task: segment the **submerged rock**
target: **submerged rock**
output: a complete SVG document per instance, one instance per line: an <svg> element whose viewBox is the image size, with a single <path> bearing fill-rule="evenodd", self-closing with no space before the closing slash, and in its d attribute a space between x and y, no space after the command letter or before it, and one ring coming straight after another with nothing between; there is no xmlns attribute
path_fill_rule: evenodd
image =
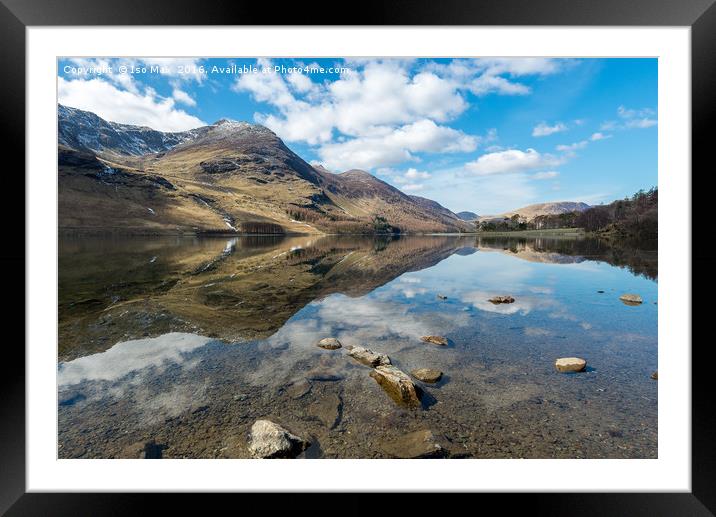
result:
<svg viewBox="0 0 716 517"><path fill-rule="evenodd" d="M339 423L343 404L342 398L335 394L328 394L309 406L308 413L323 423L327 428L332 429Z"/></svg>
<svg viewBox="0 0 716 517"><path fill-rule="evenodd" d="M572 357L562 358L556 360L555 365L556 369L561 372L580 372L585 370L586 366L586 360L580 358Z"/></svg>
<svg viewBox="0 0 716 517"><path fill-rule="evenodd" d="M423 382L432 383L438 382L442 377L443 373L438 370L427 368L420 368L410 372L412 376Z"/></svg>
<svg viewBox="0 0 716 517"><path fill-rule="evenodd" d="M420 406L420 399L414 383L409 376L394 366L390 365L381 365L372 370L370 374L396 403L413 407Z"/></svg>
<svg viewBox="0 0 716 517"><path fill-rule="evenodd" d="M658 371L656 371L652 373L650 377L654 380L658 380Z"/></svg>
<svg viewBox="0 0 716 517"><path fill-rule="evenodd" d="M420 339L425 342L443 346L447 346L448 342L447 338L440 336L428 335L430 336L422 336Z"/></svg>
<svg viewBox="0 0 716 517"><path fill-rule="evenodd" d="M409 433L387 443L383 446L383 450L389 455L396 458L412 459L423 458L442 458L447 456L447 451L439 442L438 438L429 430L422 430Z"/></svg>
<svg viewBox="0 0 716 517"><path fill-rule="evenodd" d="M620 296L619 298L624 304L629 305L638 305L643 303L642 297L637 294L626 293Z"/></svg>
<svg viewBox="0 0 716 517"><path fill-rule="evenodd" d="M311 391L311 386L310 382L306 379L302 379L293 383L286 389L286 393L293 399L298 399L302 397Z"/></svg>
<svg viewBox="0 0 716 517"><path fill-rule="evenodd" d="M494 296L494 297L487 300L494 304L512 303L516 300L511 296L505 295L507 296Z"/></svg>
<svg viewBox="0 0 716 517"><path fill-rule="evenodd" d="M334 338L324 338L317 343L317 347L318 346L325 349L332 350L338 349L342 346L338 339Z"/></svg>
<svg viewBox="0 0 716 517"><path fill-rule="evenodd" d="M309 441L293 434L291 432L277 424L268 420L257 420L252 426L249 437L249 451L252 457L257 458L294 458L302 452L310 445Z"/></svg>
<svg viewBox="0 0 716 517"><path fill-rule="evenodd" d="M341 374L334 370L329 368L317 368L312 370L307 373L307 379L315 381L337 381L342 379L343 377Z"/></svg>
<svg viewBox="0 0 716 517"><path fill-rule="evenodd" d="M362 364L372 367L376 367L382 365L390 365L391 363L390 358L385 354L375 352L370 349L358 346L353 346L347 354Z"/></svg>

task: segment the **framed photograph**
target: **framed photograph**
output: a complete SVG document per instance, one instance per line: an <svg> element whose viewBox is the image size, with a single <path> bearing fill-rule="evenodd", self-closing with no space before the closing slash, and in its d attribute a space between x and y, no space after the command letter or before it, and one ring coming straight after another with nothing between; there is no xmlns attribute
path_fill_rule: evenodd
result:
<svg viewBox="0 0 716 517"><path fill-rule="evenodd" d="M349 26L311 18L293 6L277 15L269 6L157 2L151 9L124 4L2 1L5 143L26 173L10 178L27 194L14 213L25 213L24 252L5 251L8 267L25 270L25 350L16 350L4 392L0 508L10 515L107 512L110 507L140 508L139 492L530 492L512 504L543 513L569 514L577 504L593 515L712 515L713 425L704 370L710 361L692 342L692 264L710 265L710 256L692 255L692 234L707 216L690 216L692 208L707 207L706 189L692 193L692 169L705 163L706 128L714 114L716 8L709 1L578 4L555 1L467 5L363 6Z"/></svg>

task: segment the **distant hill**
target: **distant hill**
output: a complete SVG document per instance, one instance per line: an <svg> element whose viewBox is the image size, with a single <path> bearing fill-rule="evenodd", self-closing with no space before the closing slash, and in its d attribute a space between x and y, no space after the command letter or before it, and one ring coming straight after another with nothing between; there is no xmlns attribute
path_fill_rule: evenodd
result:
<svg viewBox="0 0 716 517"><path fill-rule="evenodd" d="M458 212L456 215L461 219L465 221L473 221L478 219L480 217L476 213L468 211L461 211L463 212Z"/></svg>
<svg viewBox="0 0 716 517"><path fill-rule="evenodd" d="M288 233L455 232L468 231L471 226L449 210L434 201L406 194L365 171L352 170L336 174L308 163L286 146L278 136L264 126L223 119L211 125L180 133L166 133L149 128L108 122L92 113L59 105L59 228L79 231L137 233Z"/></svg>
<svg viewBox="0 0 716 517"><path fill-rule="evenodd" d="M563 202L551 202L534 204L519 208L502 214L485 216L480 216L479 221L488 221L498 219L510 218L517 214L526 222L530 222L539 216L548 215L555 215L573 212L583 212L591 207L585 203L581 202L561 201Z"/></svg>

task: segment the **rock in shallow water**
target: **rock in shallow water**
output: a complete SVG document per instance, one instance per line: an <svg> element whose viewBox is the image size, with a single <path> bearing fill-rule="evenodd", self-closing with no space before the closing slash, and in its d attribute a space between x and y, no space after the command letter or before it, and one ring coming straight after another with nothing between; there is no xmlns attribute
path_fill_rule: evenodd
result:
<svg viewBox="0 0 716 517"><path fill-rule="evenodd" d="M311 386L310 382L306 379L302 379L292 383L286 390L286 391L291 398L297 399L302 397L311 391Z"/></svg>
<svg viewBox="0 0 716 517"><path fill-rule="evenodd" d="M447 338L441 336L437 336L431 335L429 336L423 336L422 335L421 340L425 342L443 346L447 346L448 342Z"/></svg>
<svg viewBox="0 0 716 517"><path fill-rule="evenodd" d="M324 338L317 343L317 347L318 346L325 349L332 350L338 349L342 346L338 339L334 338Z"/></svg>
<svg viewBox="0 0 716 517"><path fill-rule="evenodd" d="M421 430L409 433L387 443L383 447L384 451L392 457L409 459L426 458L442 458L447 456L447 451L439 442L438 438L429 430Z"/></svg>
<svg viewBox="0 0 716 517"><path fill-rule="evenodd" d="M249 451L252 457L268 459L271 458L295 458L310 445L309 441L293 434L284 428L277 424L268 420L257 420L252 426L249 437Z"/></svg>
<svg viewBox="0 0 716 517"><path fill-rule="evenodd" d="M370 349L358 346L353 346L347 354L362 364L372 367L383 365L390 365L391 363L390 359L386 354L374 352Z"/></svg>
<svg viewBox="0 0 716 517"><path fill-rule="evenodd" d="M586 366L586 360L580 358L572 357L562 358L556 360L555 365L556 369L561 372L580 372L585 370Z"/></svg>
<svg viewBox="0 0 716 517"><path fill-rule="evenodd" d="M413 382L408 375L390 364L386 366L377 366L370 374L386 392L396 403L412 407L416 407L420 406L420 398Z"/></svg>
<svg viewBox="0 0 716 517"><path fill-rule="evenodd" d="M629 305L638 305L643 303L642 297L637 294L633 294L627 293L620 296L619 298L624 304Z"/></svg>
<svg viewBox="0 0 716 517"><path fill-rule="evenodd" d="M410 372L412 376L423 382L432 383L438 382L442 377L443 373L438 370L427 368L420 368Z"/></svg>
<svg viewBox="0 0 716 517"><path fill-rule="evenodd" d="M512 303L516 300L511 296L494 296L494 297L487 300L494 304L511 303Z"/></svg>
<svg viewBox="0 0 716 517"><path fill-rule="evenodd" d="M327 428L332 429L336 427L340 420L342 406L343 404L342 398L335 394L328 394L309 406L308 413L323 423Z"/></svg>

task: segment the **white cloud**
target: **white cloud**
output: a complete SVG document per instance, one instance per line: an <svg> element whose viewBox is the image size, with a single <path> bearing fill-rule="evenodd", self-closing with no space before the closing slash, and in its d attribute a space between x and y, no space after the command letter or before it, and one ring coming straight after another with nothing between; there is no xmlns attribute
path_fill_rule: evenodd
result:
<svg viewBox="0 0 716 517"><path fill-rule="evenodd" d="M604 122L599 128L603 131L631 129L646 128L655 126L658 122L655 116L655 111L649 108L638 109L631 109L621 105L617 109L617 115L620 120L612 120Z"/></svg>
<svg viewBox="0 0 716 517"><path fill-rule="evenodd" d="M196 106L196 102L189 94L182 90L175 88L172 93L172 96L177 102L185 104L192 107Z"/></svg>
<svg viewBox="0 0 716 517"><path fill-rule="evenodd" d="M560 68L560 61L547 58L484 58L486 59L462 60L455 60L445 64L432 62L425 67L429 70L439 72L444 77L451 79L459 88L467 90L478 96L486 95L492 93L503 95L525 95L531 92L530 87L513 79L531 75L545 75L556 73Z"/></svg>
<svg viewBox="0 0 716 517"><path fill-rule="evenodd" d="M590 140L593 141L597 141L606 139L611 138L612 135L606 134L600 132L596 132L591 135Z"/></svg>
<svg viewBox="0 0 716 517"><path fill-rule="evenodd" d="M270 128L288 142L303 142L318 147L317 153L328 166L340 169L356 167L370 169L416 160L415 153L468 152L474 150L481 139L445 125L470 107L464 97L468 91L481 96L488 93L509 94L526 94L530 91L527 86L516 81L517 77L555 73L559 68L559 61L549 59L499 59L455 60L448 63L430 62L424 65L413 59L350 59L343 62L353 70L342 74L336 81L320 83L298 73L283 74L274 71L270 60L262 58L257 61L257 67L273 71L266 73L240 75L232 87L236 92L248 92L256 101L270 105L275 111L254 114L256 121ZM483 141L491 141L497 138L493 130Z"/></svg>
<svg viewBox="0 0 716 517"><path fill-rule="evenodd" d="M555 178L559 176L559 172L555 171L545 171L541 172L538 172L533 175L532 178L538 180L546 180Z"/></svg>
<svg viewBox="0 0 716 517"><path fill-rule="evenodd" d="M380 175L385 176L394 184L399 186L402 191L418 191L423 190L425 186L422 181L430 179L433 176L429 173L424 171L420 171L414 168L410 168L404 172L384 168L377 171Z"/></svg>
<svg viewBox="0 0 716 517"><path fill-rule="evenodd" d="M490 153L480 156L477 160L470 162L465 165L466 170L477 175L490 175L505 174L523 172L539 168L559 165L565 161L561 158L546 154L542 154L532 148L525 151L514 149L509 150Z"/></svg>
<svg viewBox="0 0 716 517"><path fill-rule="evenodd" d="M404 177L408 179L427 179L431 177L429 173L421 171L419 171L413 168L411 168L405 173Z"/></svg>
<svg viewBox="0 0 716 517"><path fill-rule="evenodd" d="M256 120L272 129L283 138L289 141L303 141L311 144L330 143L336 130L348 136L363 137L373 135L377 127L384 130L426 119L438 122L443 122L451 119L464 111L468 105L452 83L429 72L422 72L411 75L401 62L378 62L368 61L357 72L344 74L336 81L320 85L313 83L311 87L312 95L307 99L301 99L292 93L292 89L297 93L304 93L309 85L297 74L264 73L258 74L245 74L239 77L234 85L236 91L250 93L256 101L268 103L278 109L278 114L256 114ZM259 68L271 67L271 60L260 59L258 63Z"/></svg>
<svg viewBox="0 0 716 517"><path fill-rule="evenodd" d="M324 144L318 150L319 158L330 168L340 169L385 167L406 161L416 161L414 153L427 152L470 152L477 148L478 138L446 126L440 126L431 120L425 119L394 129L384 127L376 128L376 136L359 137L343 142Z"/></svg>
<svg viewBox="0 0 716 517"><path fill-rule="evenodd" d="M556 146L556 149L561 152L572 153L577 150L585 148L588 144L588 141L584 140L570 144L561 144Z"/></svg>
<svg viewBox="0 0 716 517"><path fill-rule="evenodd" d="M97 78L86 80L82 79L68 80L58 77L58 99L59 103L72 107L90 111L107 120L121 123L145 126L162 131L182 131L206 125L203 121L177 108L174 98L163 98L157 95L155 91L149 88L143 93L119 89L114 85L102 79Z"/></svg>
<svg viewBox="0 0 716 517"><path fill-rule="evenodd" d="M545 123L546 122L542 122L534 127L532 132L532 136L537 137L541 137L550 135L556 133L565 131L569 128L566 125L560 122L555 124L551 126Z"/></svg>

